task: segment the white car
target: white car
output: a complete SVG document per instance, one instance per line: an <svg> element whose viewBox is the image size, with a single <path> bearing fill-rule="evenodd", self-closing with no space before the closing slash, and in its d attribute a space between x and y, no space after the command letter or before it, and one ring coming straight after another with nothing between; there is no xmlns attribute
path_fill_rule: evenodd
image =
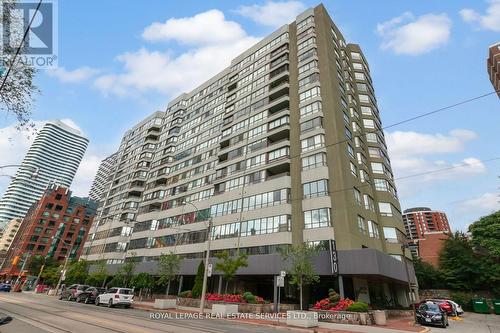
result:
<svg viewBox="0 0 500 333"><path fill-rule="evenodd" d="M95 305L105 304L109 307L118 306L116 305L121 305L128 308L132 306L133 300L133 289L125 288L118 288L114 287L116 288L111 288L107 290L103 293L98 295L95 301Z"/></svg>

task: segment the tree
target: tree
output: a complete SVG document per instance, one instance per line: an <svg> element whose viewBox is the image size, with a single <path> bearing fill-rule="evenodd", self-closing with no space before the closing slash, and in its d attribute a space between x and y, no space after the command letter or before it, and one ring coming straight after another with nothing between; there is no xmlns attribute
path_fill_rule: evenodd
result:
<svg viewBox="0 0 500 333"><path fill-rule="evenodd" d="M233 279L236 274L237 270L241 267L248 267L248 255L240 253L237 255L239 256L231 257L228 250L224 250L216 255L216 256L220 261L215 264L215 269L223 273L224 278L226 279L225 287L225 291L226 295L229 281Z"/></svg>
<svg viewBox="0 0 500 333"><path fill-rule="evenodd" d="M413 263L414 268L416 277L418 282L419 288L424 289L435 289L439 288L443 286L440 276L440 271L432 265L426 262L424 262L419 258L414 258Z"/></svg>
<svg viewBox="0 0 500 333"><path fill-rule="evenodd" d="M444 280L448 286L453 289L459 289L472 290L477 288L484 272L481 271L481 260L475 257L471 244L465 234L457 232L444 241L443 247L440 253L439 260L440 267Z"/></svg>
<svg viewBox="0 0 500 333"><path fill-rule="evenodd" d="M160 277L156 283L160 286L166 287L166 295L169 295L170 285L172 281L176 280L179 272L182 259L179 255L172 253L167 254L161 254L159 258L158 267L158 272Z"/></svg>
<svg viewBox="0 0 500 333"><path fill-rule="evenodd" d="M16 1L2 1L3 12L2 19L2 26L9 26L9 38L12 43L3 43L4 52L0 53L0 85L6 80L0 92L0 111L10 114L14 114L18 123L18 129L29 127L33 129L34 125L31 121L31 111L34 101L34 97L39 91L34 82L34 78L36 71L34 67L22 59L18 56L14 62L14 55L22 40L24 33L24 25L21 16L14 14L17 5ZM9 67L10 71L8 77L6 78ZM22 49L29 45L25 43Z"/></svg>
<svg viewBox="0 0 500 333"><path fill-rule="evenodd" d="M200 296L202 292L204 273L205 268L204 261L202 260L199 265L197 271L193 288L192 289L192 298L196 298Z"/></svg>
<svg viewBox="0 0 500 333"><path fill-rule="evenodd" d="M296 246L292 246L287 253L283 254L284 259L290 261L290 268L287 273L291 278L289 284L296 285L299 291L300 307L301 311L303 308L303 287L315 283L319 282L319 277L314 268L312 263L312 259L317 253L317 248L303 244Z"/></svg>
<svg viewBox="0 0 500 333"><path fill-rule="evenodd" d="M114 275L112 279L107 282L106 287L108 288L117 287L121 287L125 285L124 282L125 279L123 275L119 273L118 273Z"/></svg>
<svg viewBox="0 0 500 333"><path fill-rule="evenodd" d="M107 275L106 262L105 260L101 260L96 263L96 269L93 273L89 274L89 275L85 281L86 284L94 286L100 286L104 287L106 281Z"/></svg>
<svg viewBox="0 0 500 333"><path fill-rule="evenodd" d="M128 261L123 264L118 271L117 275L121 275L123 278L123 286L128 287L133 277L135 269L137 263L133 261Z"/></svg>
<svg viewBox="0 0 500 333"><path fill-rule="evenodd" d="M32 257L28 266L28 273L31 275L38 275L40 271L40 270L45 263L46 259L41 255L36 255Z"/></svg>
<svg viewBox="0 0 500 333"><path fill-rule="evenodd" d="M78 261L73 261L69 266L65 275L65 283L67 284L84 283L88 276L89 262L83 259Z"/></svg>
<svg viewBox="0 0 500 333"><path fill-rule="evenodd" d="M135 289L139 289L139 298L141 302L142 300L142 293L143 289L144 289L148 290L154 286L154 278L147 273L143 272L136 275L132 278L131 283L132 287Z"/></svg>
<svg viewBox="0 0 500 333"><path fill-rule="evenodd" d="M495 257L496 259L500 259L500 210L487 216L482 217L477 221L473 223L469 226L469 231L472 236L472 243L475 251L487 255Z"/></svg>

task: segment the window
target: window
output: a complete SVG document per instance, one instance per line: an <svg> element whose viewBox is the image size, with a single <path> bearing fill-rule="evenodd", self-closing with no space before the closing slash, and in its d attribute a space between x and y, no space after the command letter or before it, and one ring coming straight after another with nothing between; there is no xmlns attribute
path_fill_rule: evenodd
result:
<svg viewBox="0 0 500 333"><path fill-rule="evenodd" d="M371 119L363 119L363 125L365 128L374 129L376 128L375 121Z"/></svg>
<svg viewBox="0 0 500 333"><path fill-rule="evenodd" d="M306 85L319 81L319 75L318 73L314 73L300 80L299 81L298 83L299 87L300 88Z"/></svg>
<svg viewBox="0 0 500 333"><path fill-rule="evenodd" d="M365 209L375 212L374 201L372 197L366 194L364 194L363 197L364 201Z"/></svg>
<svg viewBox="0 0 500 333"><path fill-rule="evenodd" d="M303 117L305 116L322 110L322 107L321 102L317 101L310 104L303 106L299 108L300 112L300 116Z"/></svg>
<svg viewBox="0 0 500 333"><path fill-rule="evenodd" d="M354 195L356 203L360 206L362 206L363 205L361 197L361 193L358 189L354 188L353 191L354 189Z"/></svg>
<svg viewBox="0 0 500 333"><path fill-rule="evenodd" d="M371 102L370 101L369 96L364 94L359 94L359 98L360 102L367 103Z"/></svg>
<svg viewBox="0 0 500 333"><path fill-rule="evenodd" d="M322 128L322 117L317 117L310 120L304 122L300 124L300 129L301 133L302 133L318 128Z"/></svg>
<svg viewBox="0 0 500 333"><path fill-rule="evenodd" d="M375 189L378 191L389 191L389 186L387 180L383 179L376 179L376 178L374 179Z"/></svg>
<svg viewBox="0 0 500 333"><path fill-rule="evenodd" d="M268 155L268 161L270 161L284 157L289 156L289 147L285 147L269 152Z"/></svg>
<svg viewBox="0 0 500 333"><path fill-rule="evenodd" d="M320 95L320 88L316 86L299 94L299 102L303 102L313 98Z"/></svg>
<svg viewBox="0 0 500 333"><path fill-rule="evenodd" d="M380 202L378 203L380 214L383 216L393 216L392 206L390 203Z"/></svg>
<svg viewBox="0 0 500 333"><path fill-rule="evenodd" d="M349 155L351 158L355 158L354 151L354 150L350 144L347 144L347 151Z"/></svg>
<svg viewBox="0 0 500 333"><path fill-rule="evenodd" d="M325 137L322 133L317 135L313 136L303 140L301 140L301 144L302 152L321 147L323 147L325 143Z"/></svg>
<svg viewBox="0 0 500 333"><path fill-rule="evenodd" d="M302 169L305 170L314 168L326 165L326 154L324 153L320 153L312 155L302 158Z"/></svg>
<svg viewBox="0 0 500 333"><path fill-rule="evenodd" d="M400 243L404 242L404 237L403 233L396 228L392 227L383 227L384 239L385 237L386 242L391 243Z"/></svg>
<svg viewBox="0 0 500 333"><path fill-rule="evenodd" d="M304 219L305 229L319 228L324 227L330 227L330 208L321 208L313 210L304 211Z"/></svg>
<svg viewBox="0 0 500 333"><path fill-rule="evenodd" d="M357 218L358 228L359 232L363 234L367 234L367 228L365 219L362 216L358 215Z"/></svg>
<svg viewBox="0 0 500 333"><path fill-rule="evenodd" d="M353 62L353 68L357 70L363 70L363 65L361 63Z"/></svg>
<svg viewBox="0 0 500 333"><path fill-rule="evenodd" d="M378 224L373 221L369 220L368 222L367 220L368 229L368 233L369 237L379 239L379 235Z"/></svg>
<svg viewBox="0 0 500 333"><path fill-rule="evenodd" d="M359 72L355 72L354 75L355 75L355 79L360 80L366 80L366 78L364 74Z"/></svg>
<svg viewBox="0 0 500 333"><path fill-rule="evenodd" d="M355 164L351 162L350 163L350 168L351 174L355 177L357 177L357 168Z"/></svg>
<svg viewBox="0 0 500 333"><path fill-rule="evenodd" d="M307 40L297 45L297 50L300 51L308 46L315 44L316 40L315 37L312 37Z"/></svg>
<svg viewBox="0 0 500 333"><path fill-rule="evenodd" d="M363 115L373 116L372 109L371 107L367 106L361 106L361 111Z"/></svg>
<svg viewBox="0 0 500 333"><path fill-rule="evenodd" d="M273 129L289 123L289 116L285 116L274 120L271 122L270 122L268 126L269 130L271 130Z"/></svg>
<svg viewBox="0 0 500 333"><path fill-rule="evenodd" d="M315 197L328 195L328 180L324 179L316 181L315 181L303 184L303 188L304 198L311 198Z"/></svg>
<svg viewBox="0 0 500 333"><path fill-rule="evenodd" d="M318 61L316 60L314 60L304 65L299 67L298 69L298 73L299 75L306 72L307 71L314 69L318 67Z"/></svg>
<svg viewBox="0 0 500 333"><path fill-rule="evenodd" d="M368 147L368 149L370 157L375 158L381 158L382 156L381 150L378 148L372 147Z"/></svg>
<svg viewBox="0 0 500 333"><path fill-rule="evenodd" d="M375 162L371 162L371 166L372 170L373 173L382 174L384 174L384 165L381 163Z"/></svg>

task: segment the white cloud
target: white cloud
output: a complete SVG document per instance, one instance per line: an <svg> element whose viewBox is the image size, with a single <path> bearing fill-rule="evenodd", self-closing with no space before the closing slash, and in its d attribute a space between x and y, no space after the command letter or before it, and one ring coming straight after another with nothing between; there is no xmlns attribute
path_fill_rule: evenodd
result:
<svg viewBox="0 0 500 333"><path fill-rule="evenodd" d="M78 196L88 196L89 191L93 181L95 177L99 166L101 161L106 157L100 154L98 155L94 153L89 149L84 156L80 164L71 186L72 194Z"/></svg>
<svg viewBox="0 0 500 333"><path fill-rule="evenodd" d="M81 133L83 134L83 130L71 119L67 118L59 120L62 122L66 125L72 128L77 130Z"/></svg>
<svg viewBox="0 0 500 333"><path fill-rule="evenodd" d="M416 18L411 12L405 12L400 16L377 25L377 32L383 39L381 46L384 50L389 49L393 50L396 54L417 55L424 54L445 44L449 40L452 22L446 14L428 14L420 16Z"/></svg>
<svg viewBox="0 0 500 333"><path fill-rule="evenodd" d="M54 67L56 68L46 70L49 76L55 77L64 83L76 83L85 81L93 77L99 73L99 70L88 67L82 67L72 70L67 70L63 67Z"/></svg>
<svg viewBox="0 0 500 333"><path fill-rule="evenodd" d="M462 18L465 22L472 23L476 24L479 28L486 30L490 30L500 32L500 0L491 0L485 14L483 15L472 9L467 8L460 10L460 14Z"/></svg>
<svg viewBox="0 0 500 333"><path fill-rule="evenodd" d="M500 197L499 193L488 192L476 197L472 198L461 202L459 202L458 206L461 211L465 211L469 213L472 211L477 213L478 215L483 214L487 214L500 209Z"/></svg>
<svg viewBox="0 0 500 333"><path fill-rule="evenodd" d="M465 142L478 138L475 132L463 129L454 129L447 135L439 133L433 134L422 133L411 131L400 131L390 132L386 134L386 140L390 150L391 157L396 156L400 158L405 157L411 157L436 154L441 153L451 153L461 151L463 151Z"/></svg>
<svg viewBox="0 0 500 333"><path fill-rule="evenodd" d="M212 10L189 18L169 19L163 24L155 23L144 30L143 36L151 41L166 40L186 40L192 47L175 56L171 50L159 51L142 48L133 52L128 52L118 56L117 60L123 64L123 73L102 75L95 80L94 85L105 94L113 94L121 96L133 96L148 91L153 91L169 95L178 94L192 89L230 65L231 60L254 44L258 42L258 38L247 35L238 23L226 20L220 11ZM215 21L216 27L210 27ZM225 30L220 27L230 27Z"/></svg>
<svg viewBox="0 0 500 333"><path fill-rule="evenodd" d="M245 32L239 24L235 22L226 20L224 14L218 10L211 10L196 15L192 17L178 18L170 18L164 23L156 22L145 28L142 34L143 38L148 41L165 41L174 40L181 43L194 45L227 43L236 41L246 36Z"/></svg>
<svg viewBox="0 0 500 333"><path fill-rule="evenodd" d="M248 6L241 6L236 11L238 14L251 19L257 23L266 26L277 27L295 20L296 16L305 10L305 5L298 1L287 1L279 2L269 1L263 5L258 5L256 4Z"/></svg>

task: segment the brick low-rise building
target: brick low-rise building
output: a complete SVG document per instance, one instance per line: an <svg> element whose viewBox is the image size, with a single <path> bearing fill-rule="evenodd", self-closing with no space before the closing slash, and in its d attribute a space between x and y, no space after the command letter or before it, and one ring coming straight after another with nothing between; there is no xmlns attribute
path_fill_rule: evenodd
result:
<svg viewBox="0 0 500 333"><path fill-rule="evenodd" d="M489 47L489 56L487 60L487 64L488 74L491 82L499 97L500 97L500 41Z"/></svg>
<svg viewBox="0 0 500 333"><path fill-rule="evenodd" d="M29 209L21 224L14 240L8 252L0 274L4 276L17 276L22 266L21 260L13 260L17 257L21 258L29 258L36 255L53 258L60 261L64 260L69 254L69 259L78 259L80 255L94 217L97 203L87 198L72 197L69 189L55 185L50 185L40 200ZM13 261L18 261L18 265L13 265Z"/></svg>
<svg viewBox="0 0 500 333"><path fill-rule="evenodd" d="M424 238L419 239L416 243L418 256L422 261L432 264L436 269L439 265L439 254L444 245L444 241L450 237L450 233L439 231L426 233Z"/></svg>

